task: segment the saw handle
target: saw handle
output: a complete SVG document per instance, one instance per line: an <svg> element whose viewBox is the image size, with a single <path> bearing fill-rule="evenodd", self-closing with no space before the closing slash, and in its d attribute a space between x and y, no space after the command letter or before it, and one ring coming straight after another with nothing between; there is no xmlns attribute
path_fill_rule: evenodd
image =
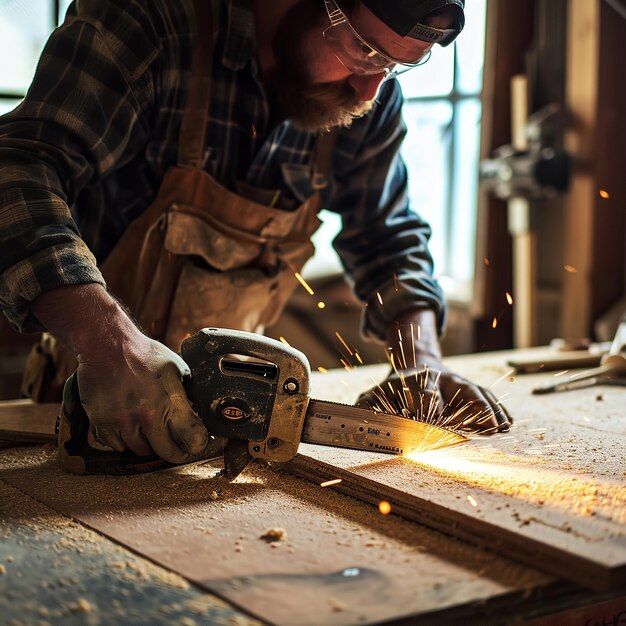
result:
<svg viewBox="0 0 626 626"><path fill-rule="evenodd" d="M92 474L125 475L142 473L173 466L155 454L147 456L140 456L127 449L119 452L107 447L100 447L90 436L90 423L80 398L76 371L67 380L64 387L62 407L57 420L58 442L60 462L63 468L75 474Z"/></svg>

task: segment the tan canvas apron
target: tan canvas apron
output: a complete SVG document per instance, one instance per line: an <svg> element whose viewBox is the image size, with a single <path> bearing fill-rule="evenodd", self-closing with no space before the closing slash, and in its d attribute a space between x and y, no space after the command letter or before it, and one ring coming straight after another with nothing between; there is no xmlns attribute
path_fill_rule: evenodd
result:
<svg viewBox="0 0 626 626"><path fill-rule="evenodd" d="M304 203L289 212L269 205L276 190L258 189L240 182L236 193L229 191L203 170L204 140L210 102L212 43L209 36L196 38L188 96L179 137L178 163L167 170L156 198L146 211L131 223L101 268L109 290L125 304L146 333L178 352L182 339L203 327L214 326L261 332L276 320L298 283L295 275L314 251L311 236L318 226L319 195L318 190ZM318 137L311 159L313 187L323 187L334 150L334 132ZM200 33L213 33L209 2L196 1L196 10ZM55 361L63 361L64 367L56 374L59 383L76 367L66 355L55 355Z"/></svg>

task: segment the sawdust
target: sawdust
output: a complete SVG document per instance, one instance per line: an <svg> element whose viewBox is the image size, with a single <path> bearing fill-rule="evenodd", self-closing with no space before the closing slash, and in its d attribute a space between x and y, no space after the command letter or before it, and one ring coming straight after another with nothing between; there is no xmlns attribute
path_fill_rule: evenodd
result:
<svg viewBox="0 0 626 626"><path fill-rule="evenodd" d="M286 531L281 528L267 528L264 532L259 538L264 540L269 543L275 542L282 541L286 540L287 536Z"/></svg>
<svg viewBox="0 0 626 626"><path fill-rule="evenodd" d="M81 597L76 603L70 605L69 609L74 613L90 613L98 609L97 608L96 605Z"/></svg>

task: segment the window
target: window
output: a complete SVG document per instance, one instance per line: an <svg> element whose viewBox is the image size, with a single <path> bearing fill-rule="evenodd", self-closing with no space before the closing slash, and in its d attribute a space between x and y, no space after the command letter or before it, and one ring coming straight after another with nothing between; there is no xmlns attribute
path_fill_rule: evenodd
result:
<svg viewBox="0 0 626 626"><path fill-rule="evenodd" d="M24 95L32 79L39 56L50 33L62 20L71 0L0 0L0 114L10 111L18 104Z"/></svg>
<svg viewBox="0 0 626 626"><path fill-rule="evenodd" d="M473 0L466 4L466 26L454 45L443 48L436 46L428 63L399 76L405 97L404 118L408 128L408 134L401 150L409 171L409 193L413 209L431 224L433 232L430 246L435 262L435 270L449 299L469 302L474 269L481 106L482 79L484 52L486 0ZM338 216L323 211L324 225L315 238L319 258L312 260L306 269L308 274L325 273L339 267L338 262L329 262L328 249L341 224Z"/></svg>

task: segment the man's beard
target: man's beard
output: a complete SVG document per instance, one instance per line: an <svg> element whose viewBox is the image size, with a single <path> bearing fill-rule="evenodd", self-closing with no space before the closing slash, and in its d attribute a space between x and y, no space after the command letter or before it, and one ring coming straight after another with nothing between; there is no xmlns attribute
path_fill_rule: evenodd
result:
<svg viewBox="0 0 626 626"><path fill-rule="evenodd" d="M272 98L279 108L282 115L292 120L295 125L308 132L326 131L335 126L349 126L355 118L361 117L372 109L374 101L360 101L358 96L347 81L315 83L308 74L307 54L302 45L304 28L323 29L326 25L326 14L322 3L315 0L302 0L288 10L282 18L273 41L273 50L276 60L276 67L269 77L269 90Z"/></svg>

